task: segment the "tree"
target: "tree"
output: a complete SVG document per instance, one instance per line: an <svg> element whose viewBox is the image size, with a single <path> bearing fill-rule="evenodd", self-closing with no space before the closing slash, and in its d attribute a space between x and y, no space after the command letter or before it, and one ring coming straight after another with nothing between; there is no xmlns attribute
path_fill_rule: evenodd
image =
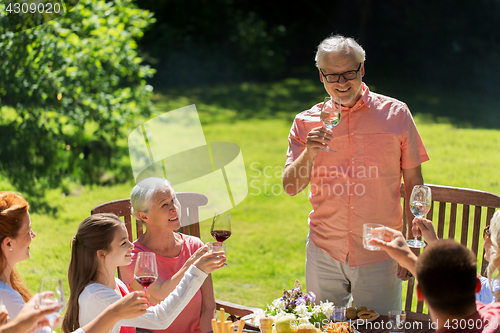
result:
<svg viewBox="0 0 500 333"><path fill-rule="evenodd" d="M0 127L0 172L7 177L16 188L30 195L40 195L44 187L57 187L65 177L71 176L85 183L97 182L105 169L116 168L126 149L120 141L136 116L147 116L152 107L149 97L153 87L146 85L146 78L151 77L155 71L142 63L142 59L138 56L136 40L142 37L144 29L154 21L151 12L136 7L131 0L116 0L112 2L101 0L81 0L74 8L63 16L31 29L14 33L10 30L9 19L5 14L4 5L0 4L0 103L1 110ZM130 175L130 166L126 165L125 174Z"/></svg>

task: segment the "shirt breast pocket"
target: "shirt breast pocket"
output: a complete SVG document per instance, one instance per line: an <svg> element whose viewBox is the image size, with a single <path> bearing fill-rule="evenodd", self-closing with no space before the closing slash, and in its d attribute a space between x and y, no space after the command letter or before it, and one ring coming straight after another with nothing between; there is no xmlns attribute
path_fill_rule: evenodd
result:
<svg viewBox="0 0 500 333"><path fill-rule="evenodd" d="M368 134L363 136L364 162L366 168L372 169L376 169L375 177L379 177L398 176L400 172L401 149L399 141L395 135L390 133L378 133L376 134Z"/></svg>

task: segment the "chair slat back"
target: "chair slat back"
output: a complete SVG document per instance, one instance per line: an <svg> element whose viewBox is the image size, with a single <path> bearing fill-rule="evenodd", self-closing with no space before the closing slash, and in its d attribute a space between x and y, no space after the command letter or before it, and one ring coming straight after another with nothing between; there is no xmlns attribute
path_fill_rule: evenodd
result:
<svg viewBox="0 0 500 333"><path fill-rule="evenodd" d="M193 236L200 237L199 220L199 207L207 204L208 200L206 196L200 193L188 192L179 192L175 194L181 205L181 215L180 220L182 233ZM91 214L104 213L111 213L124 218L130 241L132 242L143 234L143 229L142 222L136 219L136 234L134 238L132 227L131 204L130 199L122 199L100 204L92 209Z"/></svg>
<svg viewBox="0 0 500 333"><path fill-rule="evenodd" d="M432 203L431 208L426 218L433 221L439 238L444 238L446 226L448 229L447 238L452 238L457 240L458 236L457 231L460 232L459 242L470 249L476 254L481 272L484 272L488 264L484 257L484 249L479 255L479 247L483 244L481 230L489 224L496 208L500 208L500 196L487 192L470 189L426 184L431 188L432 196ZM416 309L412 309L413 298L416 297L414 278L408 281L405 306L406 311L410 311L423 312L423 301L417 302ZM409 218L406 216L406 212L403 208L403 234L407 235L407 238L413 238L412 227L412 222L413 216ZM405 193L404 184L402 184L400 190L403 206L405 202ZM418 255L421 250L414 248L414 252ZM472 222L472 235L470 235L470 225ZM461 218L457 218L461 209ZM486 214L482 213L486 210Z"/></svg>

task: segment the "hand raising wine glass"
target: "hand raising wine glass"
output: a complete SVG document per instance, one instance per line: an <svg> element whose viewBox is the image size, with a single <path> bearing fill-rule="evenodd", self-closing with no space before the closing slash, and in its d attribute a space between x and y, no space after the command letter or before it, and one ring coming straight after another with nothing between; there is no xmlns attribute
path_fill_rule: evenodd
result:
<svg viewBox="0 0 500 333"><path fill-rule="evenodd" d="M410 200L410 209L415 217L424 217L429 211L431 207L431 203L432 199L430 187L423 185L417 185L413 188ZM407 246L415 248L421 248L426 246L425 242L418 240L414 237L415 238L407 241Z"/></svg>
<svg viewBox="0 0 500 333"><path fill-rule="evenodd" d="M149 252L139 252L135 267L134 278L138 283L142 285L144 291L146 291L149 286L157 279L158 275L156 259L155 253Z"/></svg>
<svg viewBox="0 0 500 333"><path fill-rule="evenodd" d="M341 119L341 102L340 98L336 98L326 97L323 104L321 109L320 118L322 122L328 130L332 130L336 125L338 125ZM321 151L330 152L337 152L333 150L332 151L329 147L325 148L319 150Z"/></svg>
<svg viewBox="0 0 500 333"><path fill-rule="evenodd" d="M213 222L211 228L211 234L217 242L223 242L231 236L231 219L229 213L222 213L214 216Z"/></svg>
<svg viewBox="0 0 500 333"><path fill-rule="evenodd" d="M225 252L227 248L227 244L222 243L226 240L231 236L231 218L229 213L224 213L220 214L215 214L211 228L211 234L218 243L209 243L217 247L212 249L215 251L223 251ZM226 262L224 266L228 266Z"/></svg>
<svg viewBox="0 0 500 333"><path fill-rule="evenodd" d="M43 277L40 282L40 286L39 290L40 296L38 302L39 307L43 305L46 306L59 305L59 310L55 313L48 314L46 317L48 319L50 327L53 327L64 308L65 304L65 299L63 286L61 278L51 277ZM48 296L42 293L45 291L49 291L52 292L52 296Z"/></svg>

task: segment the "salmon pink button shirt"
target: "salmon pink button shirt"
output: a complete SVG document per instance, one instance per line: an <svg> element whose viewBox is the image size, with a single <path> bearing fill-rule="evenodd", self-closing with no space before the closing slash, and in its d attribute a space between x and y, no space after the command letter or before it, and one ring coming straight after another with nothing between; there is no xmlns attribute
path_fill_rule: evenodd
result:
<svg viewBox="0 0 500 333"><path fill-rule="evenodd" d="M370 92L369 88L363 83L363 90L361 98L352 108L342 107L340 123L332 130L333 138L328 146L337 152L319 152L315 158L311 177L309 198L313 208L309 215L310 237L314 244L325 251L336 260L343 263L349 254L349 266L359 266L383 261L389 258L385 251L369 251L363 248L362 227L364 223L379 223L398 230L402 230L402 209L400 197L400 188L403 169L410 169L418 166L429 159L410 112L405 103L385 96ZM297 115L290 131L286 167L295 161L304 150L307 136L312 129L322 125L319 117L321 108L321 103Z"/></svg>

